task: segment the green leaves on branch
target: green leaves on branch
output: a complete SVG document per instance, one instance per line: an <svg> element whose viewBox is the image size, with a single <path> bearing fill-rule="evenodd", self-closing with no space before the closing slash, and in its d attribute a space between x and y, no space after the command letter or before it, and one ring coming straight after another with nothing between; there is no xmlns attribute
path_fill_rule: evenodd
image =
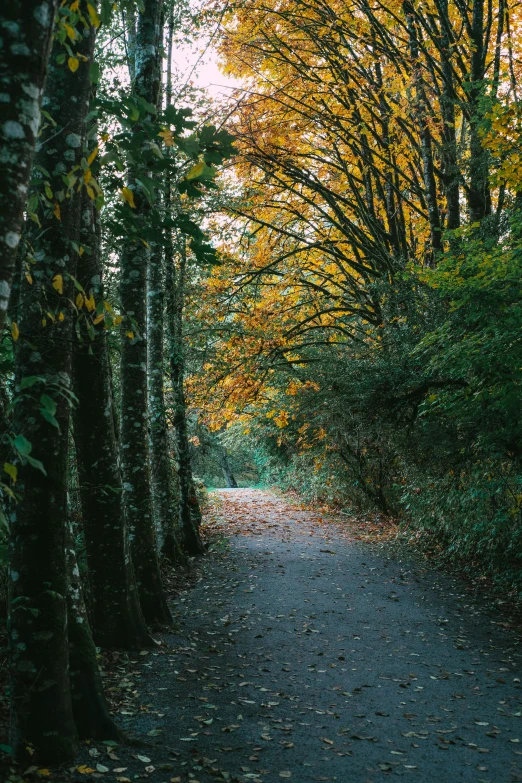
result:
<svg viewBox="0 0 522 783"><path fill-rule="evenodd" d="M200 263L217 263L216 255L200 229L195 230L195 225L183 218L174 225L170 216L165 216L163 208L150 210L144 222L139 201L154 205L165 192L167 182L188 198L199 198L207 191L217 187L214 181L220 165L234 153L233 138L228 132L209 125L195 130L197 124L192 118L191 110L170 105L159 114L153 105L135 95L123 95L117 100L103 98L98 101L91 115L93 120L102 120L108 132L99 131L103 151L91 166L94 177L102 167L105 191L113 196L111 213L105 216L105 226L113 236L140 241L146 246L165 243L164 232L174 227L185 233L184 226L188 227L187 235L191 237L190 248ZM126 170L134 172L130 188L122 182L121 173ZM114 133L115 124L121 128L120 132Z"/></svg>
<svg viewBox="0 0 522 783"><path fill-rule="evenodd" d="M41 407L40 412L45 420L60 430L59 424L55 417L57 409L57 405L54 399L46 394L42 394L40 398Z"/></svg>
<svg viewBox="0 0 522 783"><path fill-rule="evenodd" d="M39 470L46 476L46 472L42 462L31 456L32 448L31 442L22 434L18 434L15 438L10 438L10 444L16 458L18 458L22 465L28 464ZM4 471L12 480L16 484L18 470L16 466L11 463L4 463Z"/></svg>

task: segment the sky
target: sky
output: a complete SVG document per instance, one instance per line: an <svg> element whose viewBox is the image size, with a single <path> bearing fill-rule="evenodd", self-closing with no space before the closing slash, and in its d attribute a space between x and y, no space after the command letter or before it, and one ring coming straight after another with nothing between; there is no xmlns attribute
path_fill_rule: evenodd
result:
<svg viewBox="0 0 522 783"><path fill-rule="evenodd" d="M230 94L233 89L241 86L241 80L222 73L219 67L217 53L207 37L199 40L193 45L179 47L173 54L174 63L183 75L183 81L189 79L195 84L193 85L204 89L211 98L219 99Z"/></svg>

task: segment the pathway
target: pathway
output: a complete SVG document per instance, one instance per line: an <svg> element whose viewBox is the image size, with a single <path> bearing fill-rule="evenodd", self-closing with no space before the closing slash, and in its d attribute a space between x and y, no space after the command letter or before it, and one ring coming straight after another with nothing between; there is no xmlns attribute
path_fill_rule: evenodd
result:
<svg viewBox="0 0 522 783"><path fill-rule="evenodd" d="M377 783L392 775L415 781L498 783L522 781L522 723L520 647L518 638L470 600L465 589L437 573L389 557L373 545L354 540L335 525L315 525L316 516L261 490L234 490L221 492L229 533L229 548L206 557L201 565L202 579L174 602L181 631L167 639L168 647L147 656L142 667L139 714L124 716L129 728L152 739L150 749L117 749L118 762L101 760L111 771L102 777L148 775L154 783L207 783L218 780L260 783L326 781Z"/></svg>

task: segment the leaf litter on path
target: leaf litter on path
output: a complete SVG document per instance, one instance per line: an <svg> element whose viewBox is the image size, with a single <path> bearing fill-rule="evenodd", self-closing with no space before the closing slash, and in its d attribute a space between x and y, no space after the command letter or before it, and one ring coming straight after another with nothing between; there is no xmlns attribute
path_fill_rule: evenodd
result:
<svg viewBox="0 0 522 783"><path fill-rule="evenodd" d="M153 783L208 783L218 780L243 783L276 779L376 782L386 774L403 775L422 782L428 779L499 783L521 780L518 721L522 715L518 638L495 617L495 626L458 586L441 584L440 575L377 548L384 526L374 519L375 536L363 534L364 523L347 518L331 520L326 509L319 513L263 490L234 490L215 493L203 527L211 546L210 554L195 566L187 583L177 582L172 606L177 630L162 637L163 646L149 654L107 659L116 686L114 705L124 730L144 743L141 749L129 747L103 748L89 759L111 771L70 772L72 778L101 777L120 781L148 779Z"/></svg>

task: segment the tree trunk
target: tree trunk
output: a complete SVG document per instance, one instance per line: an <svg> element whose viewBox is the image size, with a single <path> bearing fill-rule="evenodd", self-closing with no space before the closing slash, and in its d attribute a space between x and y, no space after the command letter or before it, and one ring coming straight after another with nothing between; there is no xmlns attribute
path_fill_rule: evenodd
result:
<svg viewBox="0 0 522 783"><path fill-rule="evenodd" d="M219 459L224 478L228 488L239 488L233 472L231 468L226 449L219 444Z"/></svg>
<svg viewBox="0 0 522 783"><path fill-rule="evenodd" d="M439 0L437 5L441 18L440 25L439 48L441 62L442 80L441 111L443 123L442 133L443 143L443 151L442 155L444 174L445 191L447 206L447 214L446 225L449 230L454 230L460 226L460 206L459 185L461 174L458 164L455 119L455 93L453 67L451 61L451 46L448 33L451 26L448 10L448 0Z"/></svg>
<svg viewBox="0 0 522 783"><path fill-rule="evenodd" d="M132 552L141 605L146 621L155 628L170 622L171 618L161 582L152 515L150 478L148 456L147 400L146 288L148 251L138 240L125 246L121 258L120 298L125 318L122 330L121 379L121 443L124 495L128 516ZM160 82L160 37L161 0L144 0L144 11L139 14L136 38L136 67L134 93L156 107ZM136 183L136 176L141 173L142 177L148 175L137 168L129 173L129 186L134 192L136 206L134 216L136 220L146 222L148 210L146 200ZM142 134L138 125L135 130L137 138Z"/></svg>
<svg viewBox="0 0 522 783"><path fill-rule="evenodd" d="M0 177L0 333L3 328L8 304L21 234L36 142L40 121L41 100L46 78L57 4L57 0L8 0L0 5L0 92L2 96L2 118L0 128L0 162L2 173Z"/></svg>
<svg viewBox="0 0 522 783"><path fill-rule="evenodd" d="M382 72L380 60L375 58L375 79L380 91L380 96L379 106L383 156L387 163L383 172L384 186L384 207L386 215L391 254L395 264L400 263L401 256L404 263L407 259L407 254L405 238L400 231L397 218L397 208L393 184L392 150L391 150L389 125L390 111L384 96Z"/></svg>
<svg viewBox="0 0 522 783"><path fill-rule="evenodd" d="M437 193L433 161L432 138L428 123L428 104L419 55L419 44L417 38L418 32L415 25L411 4L407 1L403 3L403 7L407 22L413 81L415 92L415 102L413 108L419 131L426 204L428 208L428 218L430 229L431 246L430 263L442 251L442 237L440 217L437 200Z"/></svg>
<svg viewBox="0 0 522 783"><path fill-rule="evenodd" d="M89 107L90 86L89 71L94 45L94 28L90 28L78 44L79 64L74 74L66 65L51 66L47 94L47 109L56 123L53 144L43 146L37 161L50 172L50 186L54 193L55 206L41 217L41 229L33 240L35 263L32 278L24 279L21 289L21 318L19 344L16 354L16 403L13 426L22 455L18 471L17 492L21 498L12 508L9 627L11 690L11 744L19 757L27 756L27 747L35 748L32 760L52 762L73 758L77 737L72 708L69 678L66 557L68 438L71 399L72 345L73 325L76 319L70 275L75 275L80 224L81 180L64 187L63 174L79 167L85 152L85 120ZM35 459L44 464L40 470Z"/></svg>
<svg viewBox="0 0 522 783"><path fill-rule="evenodd" d="M131 3L124 11L122 8L122 16L125 38L126 56L131 86L134 82L136 73L136 35L137 31L136 24L136 9Z"/></svg>
<svg viewBox="0 0 522 783"><path fill-rule="evenodd" d="M480 136L480 128L484 110L481 105L484 89L485 70L483 36L484 38L484 0L473 0L471 27L471 57L470 114L470 145L468 206L470 223L479 222L491 212L491 206L489 182L488 152L483 148Z"/></svg>
<svg viewBox="0 0 522 783"><path fill-rule="evenodd" d="M167 316L169 347L169 360L173 394L173 420L175 429L178 464L178 471L180 498L179 506L181 546L191 556L201 554L205 551L199 532L199 525L201 514L193 480L186 417L186 406L184 394L184 358L182 330L186 258L184 244L182 240L177 281L175 279L174 257L167 258Z"/></svg>
<svg viewBox="0 0 522 783"><path fill-rule="evenodd" d="M174 530L174 521L177 516L177 509L173 492L173 479L169 451L164 392L164 360L163 351L164 339L163 320L164 316L163 273L162 265L163 253L162 249L156 247L150 257L148 272L147 315L148 369L148 391L151 482L154 525L159 549L165 557L172 562L178 560L180 555L176 550Z"/></svg>
<svg viewBox="0 0 522 783"><path fill-rule="evenodd" d="M103 313L104 295L100 252L99 217L92 201L86 199L82 213L82 244L91 251L84 253L78 263L78 279L88 296L97 306L91 313L87 313L82 328L78 330L74 358L74 383L78 404L74 412L74 435L81 492L82 512L92 603L93 634L97 644L103 647L133 649L155 644L149 634L141 611L130 553L122 494L122 482L118 456L118 446L114 427L113 406L107 338L103 320L96 324L98 310Z"/></svg>
<svg viewBox="0 0 522 783"><path fill-rule="evenodd" d="M96 656L96 651L91 632L84 602L80 574L77 562L72 529L69 524L66 538L67 548L66 552L68 581L67 604L70 677L73 713L78 733L80 739L121 740L121 734L111 718L104 693Z"/></svg>
<svg viewBox="0 0 522 783"><path fill-rule="evenodd" d="M174 478L170 455L164 388L165 365L164 350L164 321L165 309L164 286L165 282L164 265L164 249L156 246L149 259L148 276L147 310L148 374L148 388L150 451L151 477L154 523L161 556L171 563L182 563L185 558L176 540L175 527L178 515L178 496L174 491ZM166 97L166 104L170 105L172 98L172 58L174 23L174 4L170 11L168 30ZM164 204L164 212L168 215L169 204L167 199ZM167 147L166 154L170 157L171 149ZM170 184L168 172L166 177Z"/></svg>

